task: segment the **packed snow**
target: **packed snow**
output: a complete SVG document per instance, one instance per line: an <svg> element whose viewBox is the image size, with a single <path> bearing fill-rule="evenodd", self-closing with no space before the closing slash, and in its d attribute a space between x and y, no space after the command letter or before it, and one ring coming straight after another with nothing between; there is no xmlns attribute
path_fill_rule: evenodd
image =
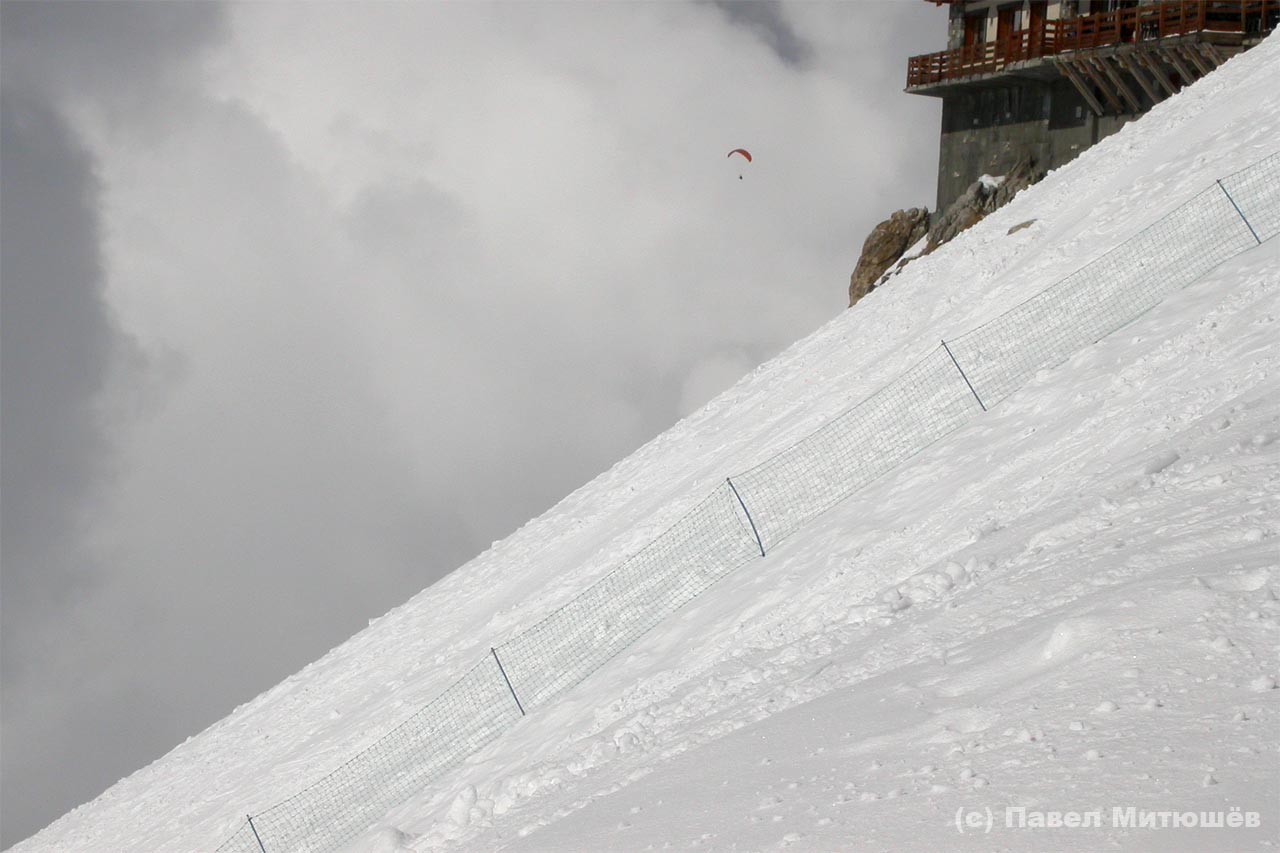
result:
<svg viewBox="0 0 1280 853"><path fill-rule="evenodd" d="M350 851L761 849L1253 849L1280 846L1280 546L1280 239L1232 259L1123 329L1036 378L1011 398L841 504L677 613L547 709L540 709L350 844ZM534 521L289 679L13 849L17 851L210 850L245 821L327 773L409 716L503 640L529 626L652 539L723 478L761 461L883 385L944 338L970 329L1074 271L1222 177L1275 152L1280 135L1280 43L1274 36L1080 156L937 252L914 261L899 276Z"/></svg>

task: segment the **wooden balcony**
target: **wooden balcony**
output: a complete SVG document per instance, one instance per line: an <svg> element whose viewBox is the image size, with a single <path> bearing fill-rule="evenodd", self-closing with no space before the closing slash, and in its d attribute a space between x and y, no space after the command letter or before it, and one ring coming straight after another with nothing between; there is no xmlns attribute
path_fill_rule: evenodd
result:
<svg viewBox="0 0 1280 853"><path fill-rule="evenodd" d="M1040 31L1019 30L995 41L909 58L907 89L964 81L981 75L998 73L1015 65L1067 53L1203 33L1223 34L1238 44L1247 39L1258 39L1275 29L1280 19L1280 0L1168 0L1154 4L1048 22Z"/></svg>
<svg viewBox="0 0 1280 853"><path fill-rule="evenodd" d="M936 53L909 58L907 88L960 80L978 75L996 73L1013 64L1054 54L1055 50L1053 27L1048 26L1038 34L1028 30L1020 30L1003 39Z"/></svg>

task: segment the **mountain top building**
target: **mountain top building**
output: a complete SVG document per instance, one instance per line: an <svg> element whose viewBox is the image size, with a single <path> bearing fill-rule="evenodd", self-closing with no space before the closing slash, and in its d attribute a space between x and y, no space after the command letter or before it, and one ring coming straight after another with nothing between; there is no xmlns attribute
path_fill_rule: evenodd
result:
<svg viewBox="0 0 1280 853"><path fill-rule="evenodd" d="M1003 175L1020 162L1030 161L1040 173L1055 168L1195 80L1206 75L1231 56L1258 43L1280 23L1280 0L1016 0L925 0L949 8L947 50L909 59L906 92L942 98L943 106L936 209L943 212L983 174Z"/></svg>

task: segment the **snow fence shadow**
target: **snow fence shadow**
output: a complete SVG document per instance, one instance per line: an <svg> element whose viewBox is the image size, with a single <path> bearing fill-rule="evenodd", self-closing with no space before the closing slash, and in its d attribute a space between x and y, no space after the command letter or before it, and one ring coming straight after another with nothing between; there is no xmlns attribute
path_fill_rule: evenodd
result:
<svg viewBox="0 0 1280 853"><path fill-rule="evenodd" d="M1112 250L996 318L939 346L893 381L799 441L745 472L730 477L662 534L556 611L498 646L444 692L363 751L309 787L244 821L217 853L320 853L337 849L369 828L392 808L416 795L529 713L573 687L661 621L747 562L761 557L809 521L1012 394L1039 371L1059 365L1076 352L1119 329L1227 259L1280 234L1280 152L1219 181Z"/></svg>

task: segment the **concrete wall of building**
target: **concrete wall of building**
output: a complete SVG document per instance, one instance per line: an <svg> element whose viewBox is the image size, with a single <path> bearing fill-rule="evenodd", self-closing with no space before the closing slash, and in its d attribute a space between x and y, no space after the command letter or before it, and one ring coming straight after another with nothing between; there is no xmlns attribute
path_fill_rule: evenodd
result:
<svg viewBox="0 0 1280 853"><path fill-rule="evenodd" d="M1102 138L1115 132L1135 116L1095 116L1068 80L1022 81L1019 85L966 90L944 97L936 211L943 211L983 174L1004 175L1023 159L1030 156L1039 170L1046 171L1061 166Z"/></svg>
<svg viewBox="0 0 1280 853"><path fill-rule="evenodd" d="M1088 51L1094 61L1092 66L1072 65L1082 85L1091 86L1095 104L1108 114L1097 116L1067 78L1055 75L1067 72L1051 58L1012 62L993 74L988 66L978 66L970 78L919 88L920 93L943 98L943 112L935 213L943 211L983 174L1002 175L1028 157L1041 173L1061 166L1092 145L1115 132L1163 98L1166 91L1132 60L1137 44L1108 46ZM949 5L948 49L964 46L966 20L979 19L986 24L987 41L994 39L1001 10L1021 9L1023 22L1029 19L1029 0L970 0ZM1214 47L1207 57L1211 65L1252 45L1277 24L1259 19L1246 24L1244 40L1225 31L1203 35ZM1120 8L1149 5L1157 0L1049 0L1045 8L1047 20L1113 11ZM1174 89L1187 81L1179 81L1170 59L1156 50L1146 54L1148 60L1163 64ZM1110 111L1136 107L1139 112L1116 115Z"/></svg>

